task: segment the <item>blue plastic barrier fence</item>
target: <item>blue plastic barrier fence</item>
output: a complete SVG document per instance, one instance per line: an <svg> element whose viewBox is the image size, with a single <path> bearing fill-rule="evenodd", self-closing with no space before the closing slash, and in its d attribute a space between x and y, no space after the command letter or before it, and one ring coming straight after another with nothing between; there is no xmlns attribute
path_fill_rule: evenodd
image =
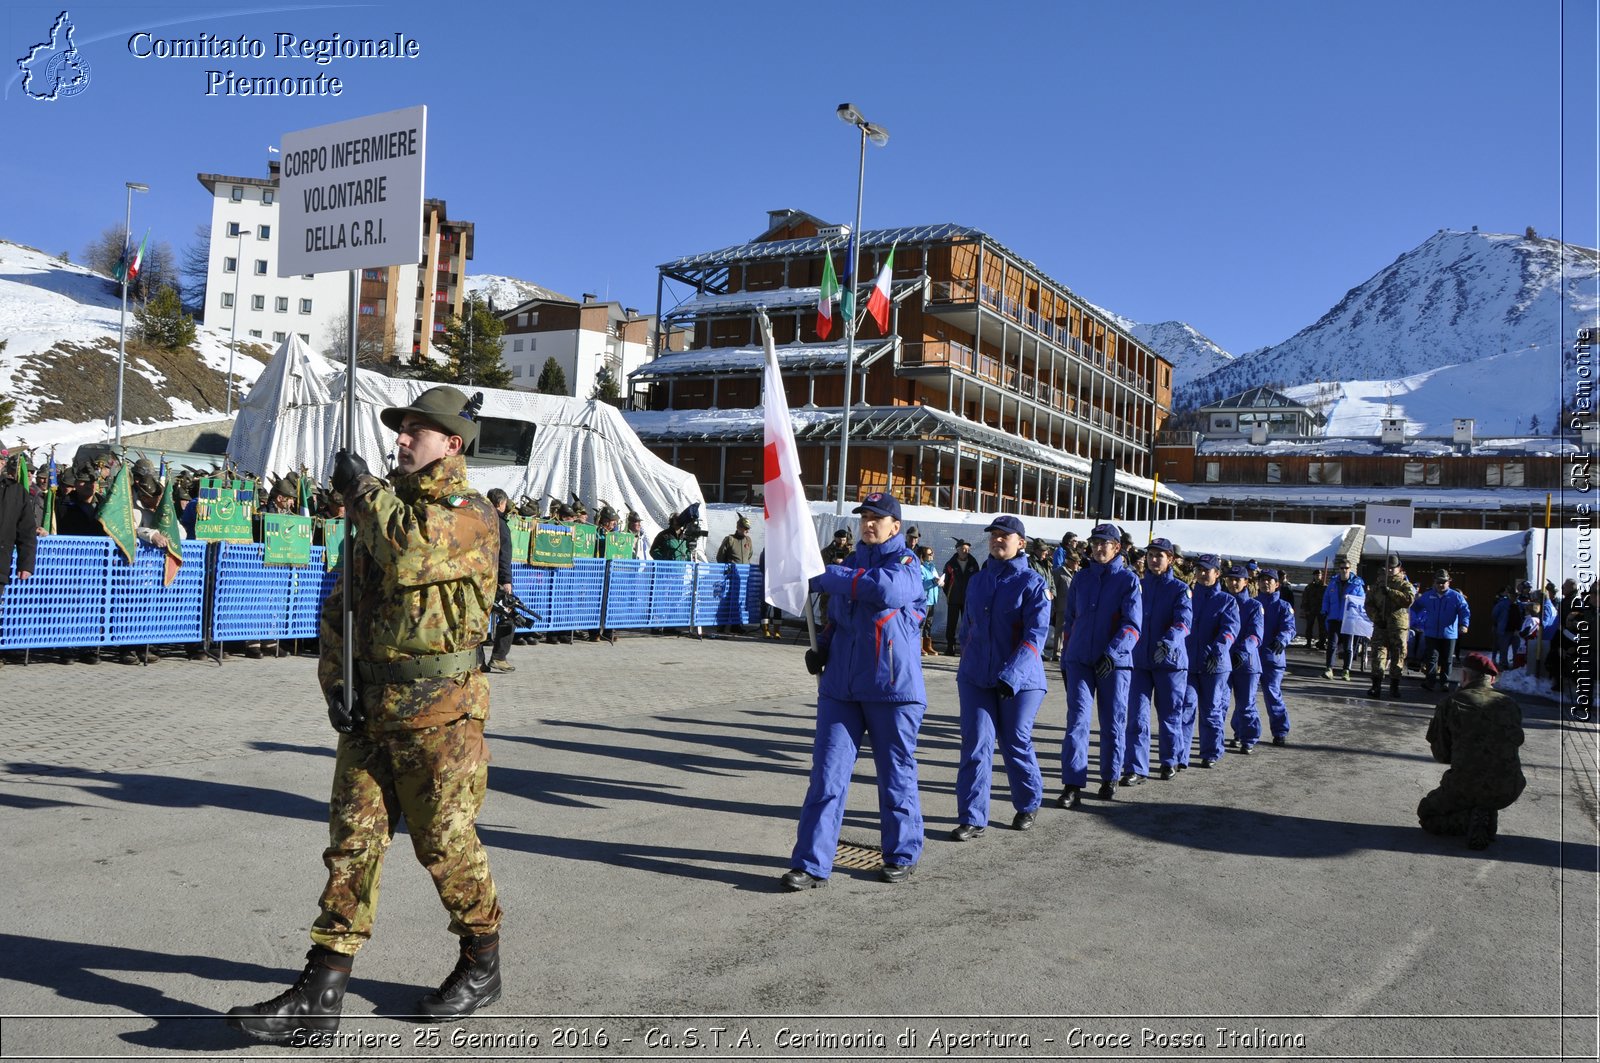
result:
<svg viewBox="0 0 1600 1063"><path fill-rule="evenodd" d="M50 536L39 539L34 572L28 580L16 580L13 558L11 582L0 599L0 649L63 648L198 641L201 636L205 563L204 543L183 543L183 562L171 586L163 584L165 550L140 545L133 566L124 562L111 540L102 537Z"/></svg>
<svg viewBox="0 0 1600 1063"><path fill-rule="evenodd" d="M222 543L216 557L210 638L216 641L312 638L318 634L318 616L328 575L323 568L323 547L312 546L309 564L302 566L266 566L262 560L264 547L260 544Z"/></svg>
<svg viewBox="0 0 1600 1063"><path fill-rule="evenodd" d="M741 625L758 622L762 588L758 581L752 593L750 574L760 570L754 566L723 563L697 563L696 567L693 624L705 626Z"/></svg>

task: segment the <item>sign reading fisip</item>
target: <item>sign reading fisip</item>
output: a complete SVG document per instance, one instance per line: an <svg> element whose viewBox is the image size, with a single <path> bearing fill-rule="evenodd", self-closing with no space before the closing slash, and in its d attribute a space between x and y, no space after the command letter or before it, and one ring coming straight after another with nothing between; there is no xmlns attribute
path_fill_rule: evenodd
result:
<svg viewBox="0 0 1600 1063"><path fill-rule="evenodd" d="M1413 509L1408 506L1390 506L1369 504L1366 508L1366 518L1365 523L1368 536L1413 537Z"/></svg>
<svg viewBox="0 0 1600 1063"><path fill-rule="evenodd" d="M425 105L284 134L280 186L280 238L277 271L279 277L419 263L423 250L422 196L425 154Z"/></svg>

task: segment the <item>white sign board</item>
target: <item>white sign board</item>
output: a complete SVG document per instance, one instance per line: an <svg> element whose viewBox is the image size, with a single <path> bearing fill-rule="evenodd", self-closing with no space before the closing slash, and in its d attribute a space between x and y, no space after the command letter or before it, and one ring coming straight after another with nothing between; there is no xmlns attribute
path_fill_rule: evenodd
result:
<svg viewBox="0 0 1600 1063"><path fill-rule="evenodd" d="M1409 538L1413 536L1413 509L1408 506L1390 506L1369 504L1366 508L1365 525L1369 536L1383 536Z"/></svg>
<svg viewBox="0 0 1600 1063"><path fill-rule="evenodd" d="M418 263L421 259L423 234L422 203L425 150L426 106L418 106L284 134L282 144L277 275L281 277Z"/></svg>

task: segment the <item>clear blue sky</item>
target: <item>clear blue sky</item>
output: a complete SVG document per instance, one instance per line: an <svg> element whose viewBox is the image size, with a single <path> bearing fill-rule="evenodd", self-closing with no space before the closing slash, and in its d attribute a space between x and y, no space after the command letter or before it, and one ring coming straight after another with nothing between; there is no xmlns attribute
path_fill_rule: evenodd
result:
<svg viewBox="0 0 1600 1063"><path fill-rule="evenodd" d="M266 149L288 131L421 103L429 107L427 192L476 225L475 273L510 274L572 294L590 290L651 311L660 262L756 236L769 209L792 207L844 222L854 213L857 138L833 113L847 100L892 133L888 147L869 150L864 228L950 221L983 229L1092 301L1138 321L1186 320L1235 354L1280 341L1317 319L1347 291L1442 227L1550 234L1596 247L1596 5L1590 0L1143 0L1047 0L986 4L924 0L912 5L617 2L303 4L83 2L68 5L92 79L83 93L47 104L24 97L15 60L46 35L65 1L8 0L3 9L6 149L0 157L0 237L79 257L91 236L122 219L126 179L153 187L135 200L135 228L181 249L210 214L196 172L265 176ZM338 60L326 66L270 56L276 31L307 37L409 35L421 44L417 60ZM270 77L326 73L344 80L341 98L207 98L207 69ZM143 29L160 38L251 35L267 43L268 59L135 59L127 38Z"/></svg>

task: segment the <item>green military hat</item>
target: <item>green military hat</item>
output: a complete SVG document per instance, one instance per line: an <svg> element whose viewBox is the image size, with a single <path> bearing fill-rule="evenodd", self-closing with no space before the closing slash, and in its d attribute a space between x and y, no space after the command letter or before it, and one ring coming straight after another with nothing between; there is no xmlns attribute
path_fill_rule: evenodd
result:
<svg viewBox="0 0 1600 1063"><path fill-rule="evenodd" d="M269 497L282 497L292 499L296 499L298 495L299 477L297 473L290 472L277 480L272 486Z"/></svg>
<svg viewBox="0 0 1600 1063"><path fill-rule="evenodd" d="M420 394L409 406L384 408L380 414L381 423L398 433L406 414L417 415L448 434L460 436L463 441L463 449L471 445L478 437L479 425L475 419L478 399L469 400L465 394L453 387L441 385L429 389Z"/></svg>

